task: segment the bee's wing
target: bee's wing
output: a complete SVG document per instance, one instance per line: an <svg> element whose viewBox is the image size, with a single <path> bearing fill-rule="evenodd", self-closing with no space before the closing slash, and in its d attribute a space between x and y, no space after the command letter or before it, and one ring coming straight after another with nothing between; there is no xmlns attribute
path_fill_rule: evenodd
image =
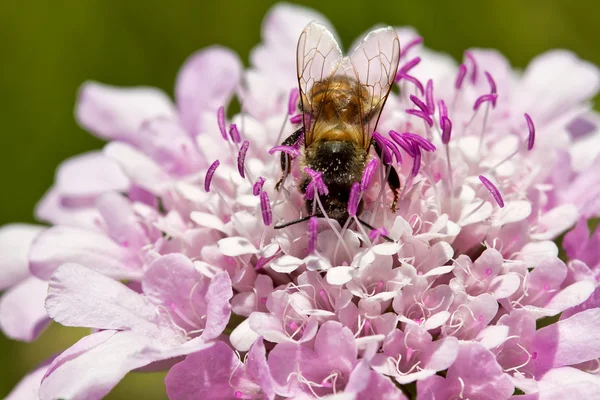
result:
<svg viewBox="0 0 600 400"><path fill-rule="evenodd" d="M302 106L305 131L305 144L308 146L312 141L312 134L315 124L313 119L318 118L319 110L314 109L309 94L315 82L322 82L326 81L335 73L339 66L342 59L342 52L332 33L323 25L313 21L307 25L301 34L298 42L297 51L297 71L301 102Z"/></svg>
<svg viewBox="0 0 600 400"><path fill-rule="evenodd" d="M357 81L364 86L369 93L368 99L362 102L363 133L364 147L369 148L373 133L376 129L380 115L394 81L398 66L400 55L400 45L396 30L390 27L373 30L357 45L349 56Z"/></svg>

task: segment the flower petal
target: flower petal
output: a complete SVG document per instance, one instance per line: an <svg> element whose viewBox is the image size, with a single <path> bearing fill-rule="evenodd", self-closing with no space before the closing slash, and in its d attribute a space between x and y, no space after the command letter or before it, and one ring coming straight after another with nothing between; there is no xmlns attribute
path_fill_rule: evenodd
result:
<svg viewBox="0 0 600 400"><path fill-rule="evenodd" d="M24 224L9 224L0 227L0 253L2 256L0 259L0 291L4 290L27 278L30 274L29 269L28 253L32 243L37 235L44 230L44 227Z"/></svg>
<svg viewBox="0 0 600 400"><path fill-rule="evenodd" d="M53 272L62 264L70 262L80 264L99 272L118 279L135 279L141 277L142 270L135 268L138 264L125 248L121 247L102 234L82 229L59 226L47 229L34 240L29 255L31 273L42 279L49 279Z"/></svg>
<svg viewBox="0 0 600 400"><path fill-rule="evenodd" d="M242 71L242 63L238 56L231 50L217 46L213 46L195 53L188 58L182 67L177 78L175 89L175 94L182 123L189 133L194 135L200 132L202 128L199 124L201 112L214 112L216 119L216 110L221 106L226 106L239 82Z"/></svg>
<svg viewBox="0 0 600 400"><path fill-rule="evenodd" d="M76 117L80 125L102 138L112 140L123 140L129 142L135 142L139 127L145 120L159 116L175 117L175 111L170 100L162 91L152 88L121 88L89 81L81 87L76 108Z"/></svg>
<svg viewBox="0 0 600 400"><path fill-rule="evenodd" d="M182 399L201 399L212 400L235 398L235 390L229 382L235 369L240 367L241 362L230 347L222 342L218 341L211 347L189 355L186 359L171 368L165 379L166 390L169 398L173 400Z"/></svg>
<svg viewBox="0 0 600 400"><path fill-rule="evenodd" d="M16 340L20 340L29 342L35 340L50 322L44 303L48 288L48 283L35 277L28 277L4 293L0 300L0 327L6 336Z"/></svg>

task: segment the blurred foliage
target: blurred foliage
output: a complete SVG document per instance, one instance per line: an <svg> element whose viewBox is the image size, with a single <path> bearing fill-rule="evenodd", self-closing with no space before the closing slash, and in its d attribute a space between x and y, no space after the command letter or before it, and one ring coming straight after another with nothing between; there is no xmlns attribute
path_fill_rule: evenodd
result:
<svg viewBox="0 0 600 400"><path fill-rule="evenodd" d="M54 170L61 160L73 155L102 147L102 142L79 129L73 118L73 108L78 88L85 80L95 80L116 85L141 85L156 86L171 94L175 77L179 67L193 51L211 44L218 43L236 50L247 63L249 50L260 40L260 22L273 1L222 0L217 2L186 0L170 2L155 0L86 0L0 1L0 52L2 56L0 80L0 115L2 123L2 142L0 161L1 182L4 188L0 208L0 224L20 221L33 222L32 209L52 182ZM346 0L342 1L306 1L300 2L323 12L335 25L345 45L376 23L413 26L424 36L426 46L447 52L459 60L464 50L470 47L497 48L517 67L524 67L532 57L546 50L559 47L571 49L585 59L600 65L600 53L597 20L600 3L533 0L430 2ZM34 345L13 342L0 335L0 396L4 396L27 371L53 353L65 348L86 332L53 325ZM110 398L164 398L163 374L132 374L111 393Z"/></svg>

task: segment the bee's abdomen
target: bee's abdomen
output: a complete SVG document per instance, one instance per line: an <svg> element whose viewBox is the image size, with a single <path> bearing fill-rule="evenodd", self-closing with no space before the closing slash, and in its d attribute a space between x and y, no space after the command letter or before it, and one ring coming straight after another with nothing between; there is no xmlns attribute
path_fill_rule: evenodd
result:
<svg viewBox="0 0 600 400"><path fill-rule="evenodd" d="M321 172L323 180L330 190L348 190L354 182L360 181L365 167L366 155L366 151L361 147L350 141L326 141L322 140L314 143L307 149L306 156L306 162L308 166L316 171Z"/></svg>

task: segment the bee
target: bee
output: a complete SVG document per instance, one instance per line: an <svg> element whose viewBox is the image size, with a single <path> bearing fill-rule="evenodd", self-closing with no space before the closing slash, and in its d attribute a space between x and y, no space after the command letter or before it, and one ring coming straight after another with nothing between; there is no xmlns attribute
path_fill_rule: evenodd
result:
<svg viewBox="0 0 600 400"><path fill-rule="evenodd" d="M381 159L383 151L372 138L396 74L400 55L400 44L395 30L391 27L374 30L367 35L348 56L344 57L338 44L333 35L325 26L313 21L306 26L299 38L297 49L297 71L300 96L300 110L303 116L303 127L284 140L283 145L294 146L303 138L304 144L300 164L322 174L322 179L328 189L328 194L319 197L322 207L315 207L314 199L306 199L307 217L274 226L278 229L307 220L312 216L333 218L343 226L349 217L348 210L349 195L353 183L360 182L367 163L371 145ZM392 207L395 211L400 181L394 168L390 166L387 182L394 195ZM281 158L282 176L276 186L278 191L288 174L292 158L282 151ZM298 186L300 192L305 194L311 178L304 172ZM358 207L358 213L362 208L362 199Z"/></svg>

